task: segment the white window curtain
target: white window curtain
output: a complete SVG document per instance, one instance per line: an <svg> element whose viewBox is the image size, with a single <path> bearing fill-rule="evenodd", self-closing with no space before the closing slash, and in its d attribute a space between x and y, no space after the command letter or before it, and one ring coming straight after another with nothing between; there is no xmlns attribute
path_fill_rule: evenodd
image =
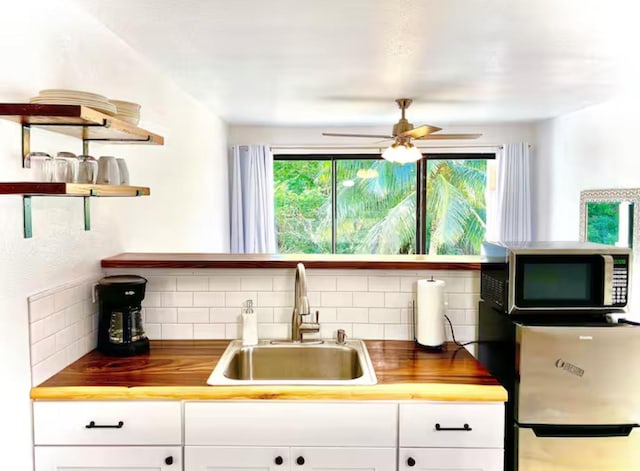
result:
<svg viewBox="0 0 640 471"><path fill-rule="evenodd" d="M268 145L241 145L232 147L231 179L230 186L231 192L230 203L231 225L230 244L232 253L276 253L276 246L273 189L273 156Z"/></svg>
<svg viewBox="0 0 640 471"><path fill-rule="evenodd" d="M530 146L526 143L504 144L502 150L496 154L495 185L489 183L487 193L487 217L486 240L493 241L530 241L532 237L531 212Z"/></svg>

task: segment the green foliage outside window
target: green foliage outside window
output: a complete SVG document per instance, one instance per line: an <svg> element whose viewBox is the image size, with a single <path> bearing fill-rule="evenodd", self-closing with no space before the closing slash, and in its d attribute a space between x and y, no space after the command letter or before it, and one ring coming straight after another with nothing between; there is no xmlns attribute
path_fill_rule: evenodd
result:
<svg viewBox="0 0 640 471"><path fill-rule="evenodd" d="M591 242L600 243L608 245L615 245L619 237L619 202L605 202L595 203L591 202L587 204L587 240Z"/></svg>
<svg viewBox="0 0 640 471"><path fill-rule="evenodd" d="M377 159L347 159L336 161L336 254L407 254L416 252L416 196L417 180L415 164L400 165ZM478 254L485 231L485 209L486 159L468 160L429 160L427 166L427 198L426 245L429 254ZM333 211L331 193L331 162L315 160L275 160L274 165L275 207L279 252L284 253L331 253Z"/></svg>

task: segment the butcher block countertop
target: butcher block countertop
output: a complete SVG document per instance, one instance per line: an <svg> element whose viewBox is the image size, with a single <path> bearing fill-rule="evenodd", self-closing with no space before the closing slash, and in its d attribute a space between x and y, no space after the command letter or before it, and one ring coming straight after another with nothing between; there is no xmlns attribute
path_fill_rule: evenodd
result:
<svg viewBox="0 0 640 471"><path fill-rule="evenodd" d="M434 270L444 269L451 270L480 270L481 256L410 255L354 255L324 254L240 254L218 253L122 253L102 260L100 265L104 268L170 268L189 269L212 268L293 268L301 261L306 268L319 269L363 269L376 270L398 269L415 270L425 269Z"/></svg>
<svg viewBox="0 0 640 471"><path fill-rule="evenodd" d="M211 400L275 399L286 400L424 400L447 401L507 401L507 392L465 349L449 342L442 353L428 353L409 341L365 341L379 382L370 386L207 386L206 381L228 344L229 340L163 340L151 342L151 351L147 354L123 358L107 357L94 350L30 391L33 400Z"/></svg>

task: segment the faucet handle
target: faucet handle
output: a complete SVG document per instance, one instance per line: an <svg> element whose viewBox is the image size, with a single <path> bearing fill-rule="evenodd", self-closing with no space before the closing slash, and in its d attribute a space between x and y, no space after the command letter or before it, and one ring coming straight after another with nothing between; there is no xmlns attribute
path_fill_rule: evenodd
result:
<svg viewBox="0 0 640 471"><path fill-rule="evenodd" d="M336 342L339 344L345 344L346 342L346 334L344 329L338 329L337 331Z"/></svg>
<svg viewBox="0 0 640 471"><path fill-rule="evenodd" d="M315 318L314 322L317 323L319 323L319 310L316 310L315 313Z"/></svg>

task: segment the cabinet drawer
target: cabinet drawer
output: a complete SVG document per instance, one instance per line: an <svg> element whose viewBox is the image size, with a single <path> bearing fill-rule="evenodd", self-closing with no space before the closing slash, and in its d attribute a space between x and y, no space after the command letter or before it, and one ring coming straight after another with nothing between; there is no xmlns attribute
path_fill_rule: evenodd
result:
<svg viewBox="0 0 640 471"><path fill-rule="evenodd" d="M399 409L399 440L400 446L413 447L443 447L447 448L468 447L503 448L504 410L504 403L493 403L471 404L467 403L453 404L434 403L432 404L400 404Z"/></svg>
<svg viewBox="0 0 640 471"><path fill-rule="evenodd" d="M205 445L224 446L228 445L279 446L368 446L375 447L396 446L397 438L397 405L390 403L323 403L266 401L252 402L186 402L185 407L185 444L190 445Z"/></svg>
<svg viewBox="0 0 640 471"><path fill-rule="evenodd" d="M33 403L34 413L34 444L40 445L162 445L181 444L181 403L177 401L173 402L118 401L100 402L87 401L59 402L37 401Z"/></svg>
<svg viewBox="0 0 640 471"><path fill-rule="evenodd" d="M398 458L399 462L398 471L459 471L463 470L468 471L503 471L503 451L500 449L481 449L435 448L426 449L412 448L400 448Z"/></svg>
<svg viewBox="0 0 640 471"><path fill-rule="evenodd" d="M35 471L115 471L119 470L126 471L178 471L182 469L182 450L180 446L166 447L162 446L146 447L115 447L93 446L36 446L34 451L35 457Z"/></svg>

